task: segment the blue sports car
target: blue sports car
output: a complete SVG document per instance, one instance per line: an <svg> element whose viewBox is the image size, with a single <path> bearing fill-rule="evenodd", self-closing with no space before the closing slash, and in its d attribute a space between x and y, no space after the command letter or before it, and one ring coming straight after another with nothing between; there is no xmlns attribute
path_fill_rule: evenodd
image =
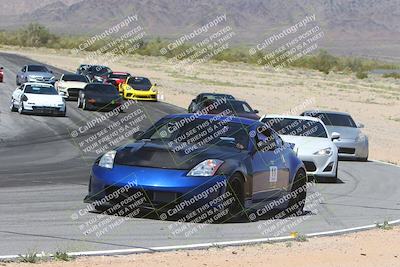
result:
<svg viewBox="0 0 400 267"><path fill-rule="evenodd" d="M135 134L135 142L105 153L94 162L90 178L89 192L84 201L92 204L95 209L102 210L106 207L123 207L130 203L130 207L136 207L160 214L162 219L179 214L211 214L217 210L223 211L224 218L239 217L252 210L268 207L283 209L290 207L302 212L306 195L306 171L304 165L296 156L290 146L282 141L278 134L261 122L244 118L215 115L185 114L175 114L162 118L146 131Z"/></svg>

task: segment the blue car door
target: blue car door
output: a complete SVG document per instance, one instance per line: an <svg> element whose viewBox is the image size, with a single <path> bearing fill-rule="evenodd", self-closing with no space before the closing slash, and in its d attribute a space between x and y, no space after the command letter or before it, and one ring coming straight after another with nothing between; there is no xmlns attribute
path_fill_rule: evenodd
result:
<svg viewBox="0 0 400 267"><path fill-rule="evenodd" d="M289 171L286 165L282 147L279 146L279 142L277 142L276 135L268 129L263 129L263 131L257 131L253 141L254 146L252 156L253 192L253 202L260 202L281 197L287 186L289 181Z"/></svg>

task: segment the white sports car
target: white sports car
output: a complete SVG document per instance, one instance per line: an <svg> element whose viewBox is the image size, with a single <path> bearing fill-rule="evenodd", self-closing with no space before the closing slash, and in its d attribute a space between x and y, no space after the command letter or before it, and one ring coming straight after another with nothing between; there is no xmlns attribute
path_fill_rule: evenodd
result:
<svg viewBox="0 0 400 267"><path fill-rule="evenodd" d="M337 181L338 165L338 150L333 140L340 138L339 134L335 132L330 136L323 122L317 118L300 116L267 115L260 119L268 126L275 130L287 144L292 146L297 155L303 162L306 168L308 175L316 177L323 177L335 182Z"/></svg>
<svg viewBox="0 0 400 267"><path fill-rule="evenodd" d="M66 105L65 101L62 96L59 95L55 89L52 84L34 83L25 83L18 87L13 93L11 98L10 109L12 111L17 111L21 114L27 113L46 114L50 114L64 116L66 115Z"/></svg>
<svg viewBox="0 0 400 267"><path fill-rule="evenodd" d="M77 74L63 74L60 79L60 80L55 83L55 87L59 93L63 94L64 97L68 99L78 99L79 93L89 82L87 78L85 76Z"/></svg>

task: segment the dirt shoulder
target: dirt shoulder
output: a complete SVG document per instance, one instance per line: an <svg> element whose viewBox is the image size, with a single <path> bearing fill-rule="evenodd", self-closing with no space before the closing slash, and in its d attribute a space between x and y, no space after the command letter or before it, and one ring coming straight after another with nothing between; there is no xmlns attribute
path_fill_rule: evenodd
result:
<svg viewBox="0 0 400 267"><path fill-rule="evenodd" d="M400 80L390 79L370 75L368 79L360 80L349 74L332 74L326 75L316 71L294 69L266 70L254 65L235 63L211 62L196 66L189 73L184 68L178 68L170 63L166 59L158 57L145 57L136 55L120 59L114 63L108 64L112 69L118 71L127 71L135 75L147 76L158 85L160 93L164 96L164 101L186 108L193 97L202 92L220 92L231 93L237 98L245 100L262 114L272 114L291 113L296 116L306 109L318 109L343 111L351 113L356 121L363 123L366 127L363 131L369 136L370 146L370 158L400 164L400 120ZM74 72L80 63L91 63L85 60L85 55L75 55L66 50L14 48L2 47L0 51L20 54L51 65ZM13 81L16 77L11 77L9 81Z"/></svg>
<svg viewBox="0 0 400 267"><path fill-rule="evenodd" d="M285 266L308 267L337 267L350 266L355 267L400 266L400 226L389 230L378 229L334 237L311 238L304 242L293 241L280 243L220 248L211 248L207 250L195 250L179 251L145 254L137 254L124 256L90 257L83 257L67 262L54 261L37 264L15 263L8 263L4 266L15 267L39 266L44 267L53 266L74 267L95 266L99 267L118 266L150 266L154 267L169 266L219 266L223 267L242 266Z"/></svg>

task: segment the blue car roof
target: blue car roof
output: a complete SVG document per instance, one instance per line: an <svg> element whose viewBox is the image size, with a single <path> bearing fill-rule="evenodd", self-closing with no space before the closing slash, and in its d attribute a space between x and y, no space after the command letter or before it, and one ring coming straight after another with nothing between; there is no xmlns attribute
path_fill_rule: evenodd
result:
<svg viewBox="0 0 400 267"><path fill-rule="evenodd" d="M260 122L256 120L249 119L240 117L234 117L222 116L206 114L201 114L189 113L187 114L173 114L165 116L165 118L188 118L194 116L195 116L195 118L203 119L207 120L212 118L216 118L217 121L225 121L229 118L231 122L238 123L246 125L251 125L260 124Z"/></svg>

